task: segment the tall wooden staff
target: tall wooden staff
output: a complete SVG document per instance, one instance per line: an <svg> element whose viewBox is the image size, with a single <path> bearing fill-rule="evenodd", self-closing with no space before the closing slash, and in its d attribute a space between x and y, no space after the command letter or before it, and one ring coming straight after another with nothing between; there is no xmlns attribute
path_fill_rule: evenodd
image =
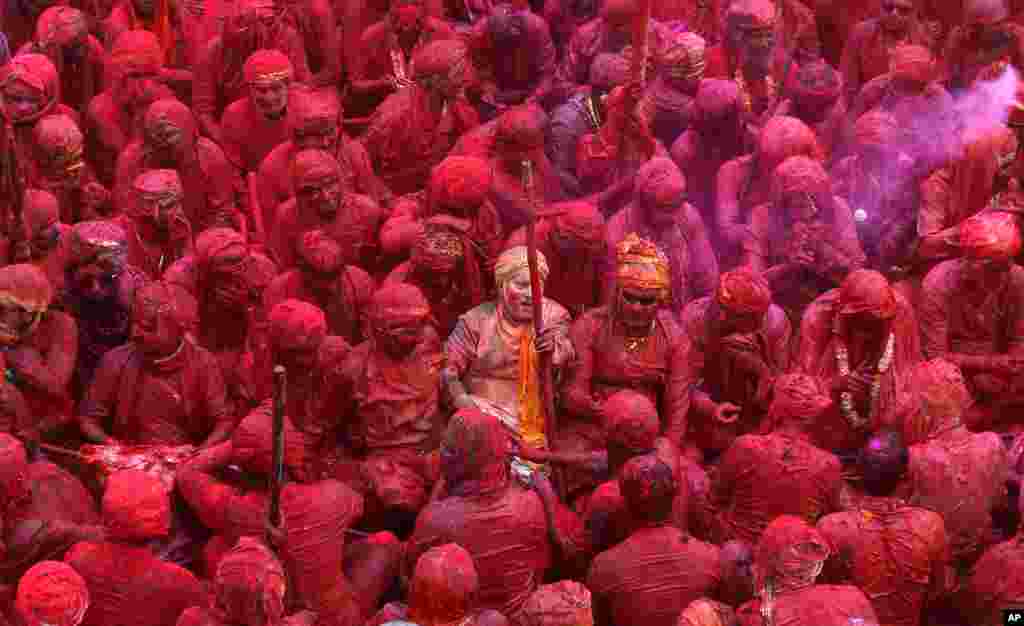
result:
<svg viewBox="0 0 1024 626"><path fill-rule="evenodd" d="M531 206L530 216L526 226L527 255L531 284L531 294L535 342L539 341L543 330L543 293L538 269L536 237L537 204L533 166L532 160L524 160L522 164L525 190ZM541 398L545 415L545 435L549 448L553 441L555 418L551 353L538 351L538 375L541 387Z"/></svg>
<svg viewBox="0 0 1024 626"><path fill-rule="evenodd" d="M281 492L284 481L284 417L286 402L286 392L287 376L286 369L280 365L276 365L273 370L273 448L271 482L271 499L268 511L268 520L271 526L276 527L280 525L280 504Z"/></svg>
<svg viewBox="0 0 1024 626"><path fill-rule="evenodd" d="M632 60L632 80L642 86L645 82L646 78L647 62L649 54L648 38L651 13L651 0L639 0L639 10L634 20L632 31L632 46L634 54Z"/></svg>

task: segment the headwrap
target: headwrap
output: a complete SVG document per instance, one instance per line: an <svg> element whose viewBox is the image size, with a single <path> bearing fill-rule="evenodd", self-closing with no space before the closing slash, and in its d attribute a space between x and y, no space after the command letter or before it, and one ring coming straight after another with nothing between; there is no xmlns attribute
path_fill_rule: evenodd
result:
<svg viewBox="0 0 1024 626"><path fill-rule="evenodd" d="M474 81L475 73L466 44L457 39L446 39L432 42L415 51L412 60L412 75L416 83L429 91L435 91L447 94L453 94Z"/></svg>
<svg viewBox="0 0 1024 626"><path fill-rule="evenodd" d="M251 614L254 608L259 607L266 624L278 624L284 615L284 603L286 588L286 580L283 566L271 550L254 537L242 537L231 551L225 554L218 563L214 583L217 605L226 613L230 623L245 624L255 623Z"/></svg>
<svg viewBox="0 0 1024 626"><path fill-rule="evenodd" d="M378 289L371 298L369 306L369 315L374 324L385 322L421 322L427 318L431 312L429 303L418 287L405 283L388 283Z"/></svg>
<svg viewBox="0 0 1024 626"><path fill-rule="evenodd" d="M860 147L878 150L890 150L897 145L902 137L903 131L898 120L891 114L881 110L875 109L860 116L856 121L854 127L854 137L856 145Z"/></svg>
<svg viewBox="0 0 1024 626"><path fill-rule="evenodd" d="M768 0L733 0L726 11L726 19L727 23L741 22L746 29L768 29L774 27L776 20L776 5Z"/></svg>
<svg viewBox="0 0 1024 626"><path fill-rule="evenodd" d="M18 582L15 606L24 626L78 626L83 620L90 603L90 596L85 580L68 564L56 561L41 561L30 568Z"/></svg>
<svg viewBox="0 0 1024 626"><path fill-rule="evenodd" d="M524 150L543 151L545 139L545 124L543 119L532 106L519 106L505 112L499 119L496 134L496 142L500 145L514 146Z"/></svg>
<svg viewBox="0 0 1024 626"><path fill-rule="evenodd" d="M582 584L568 579L553 584L543 585L530 595L517 617L521 626L587 626L594 623L592 612L592 597L590 591Z"/></svg>
<svg viewBox="0 0 1024 626"><path fill-rule="evenodd" d="M33 130L33 138L39 154L39 159L44 165L48 173L61 173L70 175L84 167L83 153L84 149L84 136L78 126L72 118L64 114L56 114L43 117L36 124Z"/></svg>
<svg viewBox="0 0 1024 626"><path fill-rule="evenodd" d="M0 433L0 493L9 507L19 503L31 496L32 492L27 478L28 464L27 453L23 444L17 439L8 433Z"/></svg>
<svg viewBox="0 0 1024 626"><path fill-rule="evenodd" d="M509 471L508 454L510 449L508 434L498 418L475 409L459 409L451 418L443 438L442 448L452 452L456 459L454 468L444 464L445 480L450 492L463 495L491 493L505 487L508 482ZM450 469L455 469L460 475L451 476L447 475Z"/></svg>
<svg viewBox="0 0 1024 626"><path fill-rule="evenodd" d="M829 176L820 161L804 156L793 156L782 162L774 171L772 177L773 197L777 206L782 206L785 196L792 194L808 194L815 198L816 203L820 201L822 196L827 197L831 194L831 181Z"/></svg>
<svg viewBox="0 0 1024 626"><path fill-rule="evenodd" d="M643 164L636 173L634 186L637 196L636 200L648 206L656 206L681 205L684 201L683 195L686 190L686 180L676 164L670 159L662 157L655 157Z"/></svg>
<svg viewBox="0 0 1024 626"><path fill-rule="evenodd" d="M431 626L457 623L469 613L479 585L479 579L472 557L469 552L457 544L449 543L429 550L422 554L416 562L409 594L409 619L421 626Z"/></svg>
<svg viewBox="0 0 1024 626"><path fill-rule="evenodd" d="M802 519L789 515L783 515L774 519L763 532L755 550L755 576L758 580L757 589L763 593L766 583L771 579L776 593L793 589L798 589L813 583L830 553L829 545L815 528L809 525Z"/></svg>
<svg viewBox="0 0 1024 626"><path fill-rule="evenodd" d="M790 93L802 110L823 113L837 101L842 91L843 82L839 73L822 58L802 65L792 74L788 87Z"/></svg>
<svg viewBox="0 0 1024 626"><path fill-rule="evenodd" d="M319 345L327 333L327 323L323 311L315 305L295 299L288 299L274 306L269 313L268 321L269 331L274 344L279 349L284 349L304 347Z"/></svg>
<svg viewBox="0 0 1024 626"><path fill-rule="evenodd" d="M27 332L31 332L38 325L39 321L52 302L53 292L51 285L45 273L34 265L26 264L16 264L0 267L0 302L20 307L35 314L35 320ZM8 344L18 341L22 337L16 336L20 329L11 329L4 326L0 328L0 344Z"/></svg>
<svg viewBox="0 0 1024 626"><path fill-rule="evenodd" d="M936 71L936 62L933 54L927 47L916 45L902 45L893 49L890 54L890 74L898 80L919 85L924 85L934 80Z"/></svg>
<svg viewBox="0 0 1024 626"><path fill-rule="evenodd" d="M1013 214L1002 212L978 213L964 221L960 227L960 244L966 257L976 259L1011 259L1020 254L1022 245L1020 229L1016 218Z"/></svg>
<svg viewBox="0 0 1024 626"><path fill-rule="evenodd" d="M12 82L19 82L40 93L42 97L42 109L31 116L12 121L19 123L34 122L46 115L59 103L61 97L59 73L49 58L41 54L25 53L14 56L7 65L0 68L0 82L5 85Z"/></svg>
<svg viewBox="0 0 1024 626"><path fill-rule="evenodd" d="M122 266L126 259L128 243L128 237L123 228L115 222L102 220L79 222L72 228L69 238L68 266L72 268L108 260L112 260L118 268Z"/></svg>
<svg viewBox="0 0 1024 626"><path fill-rule="evenodd" d="M502 252L495 265L495 281L499 287L511 280L521 272L529 269L527 250L526 246L515 246ZM549 274L549 268L544 254L537 250L537 270L542 283L546 280Z"/></svg>
<svg viewBox="0 0 1024 626"><path fill-rule="evenodd" d="M321 229L315 229L306 232L301 235L296 245L296 252L299 259L305 267L320 275L336 275L344 268L345 255L340 244Z"/></svg>
<svg viewBox="0 0 1024 626"><path fill-rule="evenodd" d="M661 58L661 65L665 74L672 78L685 80L696 81L703 79L706 67L706 41L696 33L687 32L678 36L669 46Z"/></svg>
<svg viewBox="0 0 1024 626"><path fill-rule="evenodd" d="M148 203L156 203L161 207L172 206L181 202L184 196L184 192L179 174L176 170L163 169L148 170L138 175L133 182L133 189L142 201L129 203L130 209L126 212L130 217L139 218L148 215Z"/></svg>
<svg viewBox="0 0 1024 626"><path fill-rule="evenodd" d="M491 168L487 162L475 157L449 156L432 169L429 186L429 193L435 207L465 210L476 209L486 200L492 186Z"/></svg>
<svg viewBox="0 0 1024 626"><path fill-rule="evenodd" d="M338 134L341 129L340 124L344 113L342 102L337 92L333 89L310 89L300 85L295 91L288 110L289 122L293 132L298 131L308 134L325 134L332 131Z"/></svg>
<svg viewBox="0 0 1024 626"><path fill-rule="evenodd" d="M551 211L558 211L554 220L555 227L558 232L567 234L577 241L595 244L600 242L604 242L606 233L606 223L603 215L593 203L585 201L570 201L553 206Z"/></svg>
<svg viewBox="0 0 1024 626"><path fill-rule="evenodd" d="M196 312L189 305L192 298L188 292L176 285L162 281L154 281L145 284L135 292L134 310L155 309L158 315L163 319L167 319L179 330L184 329L191 321Z"/></svg>
<svg viewBox="0 0 1024 626"><path fill-rule="evenodd" d="M150 74L156 74L162 69L164 62L164 52L156 35L148 30L131 30L123 33L117 38L110 52L110 60L116 70L121 72L138 71Z"/></svg>
<svg viewBox="0 0 1024 626"><path fill-rule="evenodd" d="M620 54L606 53L600 53L592 61L589 70L589 84L595 88L606 92L626 83L630 74L630 62L626 57Z"/></svg>
<svg viewBox="0 0 1024 626"><path fill-rule="evenodd" d="M249 56L243 67L243 74L246 84L261 83L272 83L289 82L294 76L293 66L289 58L279 50L273 49L262 49L255 52Z"/></svg>
<svg viewBox="0 0 1024 626"><path fill-rule="evenodd" d="M820 160L823 154L813 130L798 118L783 116L775 116L768 120L762 129L759 144L760 158L759 162L760 172L753 175L770 176L774 169L786 159L795 156L804 156L814 159Z"/></svg>
<svg viewBox="0 0 1024 626"><path fill-rule="evenodd" d="M63 48L87 36L88 32L88 22L83 12L74 7L60 5L47 8L38 16L35 37L38 44L44 47L50 47Z"/></svg>
<svg viewBox="0 0 1024 626"><path fill-rule="evenodd" d="M162 132L168 127L177 128L181 133L184 141L183 145L187 153L194 144L198 135L198 129L195 117L191 109L183 103L173 98L164 98L152 103L146 111L144 118L144 132L147 139L152 138Z"/></svg>
<svg viewBox="0 0 1024 626"><path fill-rule="evenodd" d="M802 374L785 374L776 379L773 389L773 396L764 427L764 432L770 432L787 423L797 423L807 425L814 423L821 414L831 406L831 399L816 378Z"/></svg>
<svg viewBox="0 0 1024 626"><path fill-rule="evenodd" d="M671 273L668 259L655 243L641 238L635 233L631 233L617 245L617 262L616 277L619 288L626 287L647 290L657 290L662 301L667 301L671 285Z"/></svg>
<svg viewBox="0 0 1024 626"><path fill-rule="evenodd" d="M637 391L627 389L615 393L604 401L601 413L608 416L607 444L610 450L626 454L630 457L651 452L654 448L660 429L660 422L657 409L650 399Z"/></svg>
<svg viewBox="0 0 1024 626"><path fill-rule="evenodd" d="M680 615L677 626L733 626L736 622L735 612L733 608L723 603L704 598L700 598L690 603Z"/></svg>
<svg viewBox="0 0 1024 626"><path fill-rule="evenodd" d="M672 509L678 490L678 483L671 467L659 458L656 454L651 453L630 459L622 469L618 480L621 492L632 517L640 520L654 522L664 521Z"/></svg>
<svg viewBox="0 0 1024 626"><path fill-rule="evenodd" d="M318 182L332 175L336 177L340 175L340 167L337 160L328 152L318 149L302 150L295 155L292 161L290 173L293 187L299 189L312 181Z"/></svg>
<svg viewBox="0 0 1024 626"><path fill-rule="evenodd" d="M195 258L198 265L205 268L209 267L212 263L221 258L248 257L248 247L244 236L234 229L223 227L217 227L205 230L197 238L195 244Z"/></svg>
<svg viewBox="0 0 1024 626"><path fill-rule="evenodd" d="M171 523L171 512L170 493L161 479L142 470L122 470L111 475L107 480L102 501L102 508L104 523L110 537L130 542L141 542L169 536Z"/></svg>
<svg viewBox="0 0 1024 626"><path fill-rule="evenodd" d="M771 291L770 286L763 276L748 267L742 267L721 275L716 295L716 299L719 305L728 311L740 314L765 314L771 305Z"/></svg>
<svg viewBox="0 0 1024 626"><path fill-rule="evenodd" d="M718 122L739 115L741 101L739 89L734 80L706 79L700 83L695 100L695 104L699 118L705 123Z"/></svg>
<svg viewBox="0 0 1024 626"><path fill-rule="evenodd" d="M879 320L887 320L892 319L898 314L898 305L895 292L889 282L882 274L873 270L862 269L851 272L841 284L839 298L839 315L848 316L866 313Z"/></svg>
<svg viewBox="0 0 1024 626"><path fill-rule="evenodd" d="M414 266L428 271L446 274L453 271L465 259L467 246L465 238L451 228L430 218L424 225L424 234L413 247L410 259ZM479 278L479 267L477 266L475 273ZM466 268L467 273L472 268Z"/></svg>
<svg viewBox="0 0 1024 626"><path fill-rule="evenodd" d="M973 398L967 386L961 371L957 366L942 358L938 358L918 364L910 371L906 388L907 396L911 398L914 405L904 417L903 424L903 433L907 446L922 443L951 428L960 425L962 416L973 405Z"/></svg>

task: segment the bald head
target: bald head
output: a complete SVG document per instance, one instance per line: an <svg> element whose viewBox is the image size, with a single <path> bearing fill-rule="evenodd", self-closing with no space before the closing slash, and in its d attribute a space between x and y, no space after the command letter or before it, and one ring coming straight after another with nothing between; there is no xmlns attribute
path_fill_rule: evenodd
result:
<svg viewBox="0 0 1024 626"><path fill-rule="evenodd" d="M863 479L864 487L868 494L875 496L886 496L891 494L905 474L909 461L909 452L900 433L893 431L883 431L872 436L860 451L858 459L858 466Z"/></svg>

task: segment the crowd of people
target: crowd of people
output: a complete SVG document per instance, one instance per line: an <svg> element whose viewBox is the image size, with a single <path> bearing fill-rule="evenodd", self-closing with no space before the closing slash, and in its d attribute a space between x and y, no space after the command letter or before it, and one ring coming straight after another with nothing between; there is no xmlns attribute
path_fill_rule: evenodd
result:
<svg viewBox="0 0 1024 626"><path fill-rule="evenodd" d="M0 14L0 626L996 626L1006 610L1024 605L1024 239L1024 1L1000 0L6 0Z"/></svg>

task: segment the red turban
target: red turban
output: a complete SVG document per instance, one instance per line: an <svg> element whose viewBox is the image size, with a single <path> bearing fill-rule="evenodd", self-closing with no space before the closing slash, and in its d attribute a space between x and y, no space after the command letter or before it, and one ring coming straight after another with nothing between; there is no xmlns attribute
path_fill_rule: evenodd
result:
<svg viewBox="0 0 1024 626"><path fill-rule="evenodd" d="M466 44L457 39L448 39L431 42L414 52L412 60L412 74L416 82L425 88L446 93L454 93L474 80L475 73Z"/></svg>
<svg viewBox="0 0 1024 626"><path fill-rule="evenodd" d="M293 159L291 166L291 176L293 187L299 189L312 182L319 182L330 176L338 177L340 173L340 167L334 156L325 151L317 149L299 151Z"/></svg>
<svg viewBox="0 0 1024 626"><path fill-rule="evenodd" d="M416 563L409 593L409 618L420 626L451 624L467 616L479 586L479 579L472 557L469 552L457 544L449 543L429 550L422 554Z"/></svg>
<svg viewBox="0 0 1024 626"><path fill-rule="evenodd" d="M90 595L84 579L70 566L63 562L51 561L41 561L33 566L23 575L18 584L16 598L16 609L25 626L78 626L83 620L90 603Z"/></svg>
<svg viewBox="0 0 1024 626"><path fill-rule="evenodd" d="M294 95L288 111L289 119L292 129L312 134L319 133L336 132L340 130L340 121L343 115L343 107L342 102L336 91L332 89L311 89L304 87L300 87L293 91Z"/></svg>
<svg viewBox="0 0 1024 626"><path fill-rule="evenodd" d="M590 591L582 584L568 579L557 583L541 586L529 596L518 617L521 626L582 626L594 623L592 612L592 599Z"/></svg>
<svg viewBox="0 0 1024 626"><path fill-rule="evenodd" d="M434 205L442 210L448 208L463 210L477 208L486 200L492 186L491 169L487 162L475 157L450 156L434 167L431 173L429 192Z"/></svg>
<svg viewBox="0 0 1024 626"><path fill-rule="evenodd" d="M135 294L134 307L141 308L155 309L161 317L167 319L179 329L183 329L189 325L196 315L194 300L190 294L179 286L161 281L155 281L146 284L137 290Z"/></svg>
<svg viewBox="0 0 1024 626"><path fill-rule="evenodd" d="M43 11L37 19L35 37L38 44L45 47L50 46L65 47L85 38L88 33L88 23L85 15L78 9L68 6L59 5L50 7Z"/></svg>
<svg viewBox="0 0 1024 626"><path fill-rule="evenodd" d="M891 114L881 110L873 110L864 114L857 119L854 126L854 136L856 144L862 148L887 149L891 150L894 144L898 143L902 137L903 130L898 120Z"/></svg>
<svg viewBox="0 0 1024 626"><path fill-rule="evenodd" d="M388 322L413 322L425 320L431 312L429 303L420 290L415 286L405 283L388 283L377 290L371 298L369 309L369 314L375 323Z"/></svg>
<svg viewBox="0 0 1024 626"><path fill-rule="evenodd" d="M449 476L452 466L444 465L445 479L450 486L455 487L459 484L471 485L476 493L490 492L505 486L508 480L509 465L507 456L509 452L509 436L498 419L477 409L461 409L454 414L450 420L442 442L442 448L453 452L456 460L455 464L460 475Z"/></svg>
<svg viewBox="0 0 1024 626"><path fill-rule="evenodd" d="M12 507L24 499L31 497L31 491L27 478L28 462L27 453L23 444L17 438L5 433L0 433L0 492L8 506Z"/></svg>
<svg viewBox="0 0 1024 626"><path fill-rule="evenodd" d="M164 54L157 36L152 32L145 30L131 30L123 33L116 39L110 52L110 60L114 67L121 72L127 72L135 70L149 74L157 74L163 66Z"/></svg>
<svg viewBox="0 0 1024 626"><path fill-rule="evenodd" d="M765 430L769 432L786 423L797 422L807 424L815 422L831 405L831 399L816 378L802 374L786 374L775 380L773 399L766 419Z"/></svg>
<svg viewBox="0 0 1024 626"><path fill-rule="evenodd" d="M344 265L344 252L338 242L320 229L313 229L302 234L296 246L297 255L304 265L315 273L322 275L333 275L339 273Z"/></svg>
<svg viewBox="0 0 1024 626"><path fill-rule="evenodd" d="M1020 254L1022 245L1020 229L1014 214L999 212L976 214L963 222L960 228L960 242L966 257L977 259L1011 259Z"/></svg>
<svg viewBox="0 0 1024 626"><path fill-rule="evenodd" d="M721 275L716 296L718 303L724 308L732 312L742 314L762 314L767 312L771 304L771 290L769 285L763 277L749 268L743 267Z"/></svg>
<svg viewBox="0 0 1024 626"><path fill-rule="evenodd" d="M298 348L319 345L327 333L327 325L325 316L322 310L313 304L293 299L288 299L274 306L269 315L268 321L270 334L276 347L280 349Z"/></svg>
<svg viewBox="0 0 1024 626"><path fill-rule="evenodd" d="M610 91L615 88L626 83L630 75L630 61L621 54L601 53L594 58L589 69L589 83L592 87L606 91Z"/></svg>
<svg viewBox="0 0 1024 626"><path fill-rule="evenodd" d="M726 11L726 19L728 23L737 20L745 23L746 28L753 29L765 29L774 26L776 18L776 5L768 0L733 0Z"/></svg>
<svg viewBox="0 0 1024 626"><path fill-rule="evenodd" d="M217 605L224 610L232 624L278 624L284 615L284 601L286 589L286 580L283 566L271 550L254 537L242 537L233 549L223 556L219 562L214 581Z"/></svg>
<svg viewBox="0 0 1024 626"><path fill-rule="evenodd" d="M262 49L255 52L249 56L243 67L243 74L245 82L249 84L256 83L273 83L290 81L294 74L293 66L289 58L279 50L273 49Z"/></svg>
<svg viewBox="0 0 1024 626"><path fill-rule="evenodd" d="M671 273L667 257L653 242L639 238L634 232L616 246L617 258L616 280L619 287L628 287L647 290L658 290L660 299L667 300L671 286Z"/></svg>
<svg viewBox="0 0 1024 626"><path fill-rule="evenodd" d="M12 58L7 65L0 69L0 77L4 83L10 81L19 82L38 92L42 97L44 107L38 112L27 118L14 120L20 122L35 121L46 115L61 99L60 77L56 68L47 56L41 54L29 53L22 53Z"/></svg>
<svg viewBox="0 0 1024 626"><path fill-rule="evenodd" d="M232 462L237 464L248 472L262 476L270 476L273 470L273 423L270 403L268 402L255 409L240 422L232 434ZM304 444L302 433L295 428L290 419L284 419L284 462L289 471L297 475L301 475L308 462L307 456L308 450Z"/></svg>
<svg viewBox="0 0 1024 626"><path fill-rule="evenodd" d="M803 519L789 515L781 515L771 522L762 534L755 551L755 571L760 581L758 588L762 589L769 578L773 579L776 591L782 591L791 584L800 582L816 576L822 563L829 557L830 551L828 544L816 529L806 523Z"/></svg>
<svg viewBox="0 0 1024 626"><path fill-rule="evenodd" d="M436 218L426 220L424 236L418 240L411 253L411 260L414 265L426 270L443 274L451 272L465 259L467 243L464 237L452 228L447 227Z"/></svg>
<svg viewBox="0 0 1024 626"><path fill-rule="evenodd" d="M507 111L499 118L496 139L499 144L514 146L524 150L542 150L545 142L545 125L542 113L534 107L524 105L516 107Z"/></svg>
<svg viewBox="0 0 1024 626"><path fill-rule="evenodd" d="M773 188L773 196L776 203L781 206L786 195L806 193L813 196L830 195L831 191L831 181L828 174L820 162L814 159L803 156L795 156L787 159L774 169L772 182Z"/></svg>
<svg viewBox="0 0 1024 626"><path fill-rule="evenodd" d="M113 260L117 266L122 265L126 258L128 242L127 234L121 226L112 221L98 220L77 223L71 230L69 241L68 263L71 268L109 259Z"/></svg>
<svg viewBox="0 0 1024 626"><path fill-rule="evenodd" d="M673 469L655 454L651 453L630 459L622 469L618 479L621 492L631 515L638 520L662 521L671 510L678 491L678 484Z"/></svg>
<svg viewBox="0 0 1024 626"><path fill-rule="evenodd" d="M184 197L184 191L180 177L176 170L168 169L157 169L143 171L133 180L133 189L141 201L130 202L124 213L129 217L138 219L151 215L151 201L161 207L169 207L180 203Z"/></svg>
<svg viewBox="0 0 1024 626"><path fill-rule="evenodd" d="M838 99L842 90L842 81L838 72L822 58L803 65L793 73L788 86L793 99L800 104L801 108L818 111L831 107Z"/></svg>
<svg viewBox="0 0 1024 626"><path fill-rule="evenodd" d="M64 114L46 115L39 120L33 130L34 141L39 153L40 160L47 169L47 173L63 173L72 174L83 167L84 136L75 121L70 117Z"/></svg>
<svg viewBox="0 0 1024 626"><path fill-rule="evenodd" d="M898 314L898 305L895 292L886 278L878 272L873 270L862 269L851 272L840 286L839 303L839 314L843 316L859 315L865 313L882 320L892 319Z"/></svg>
<svg viewBox="0 0 1024 626"><path fill-rule="evenodd" d="M655 157L643 164L636 173L634 186L638 201L650 206L666 207L670 205L681 205L684 200L683 195L686 190L686 180L676 164L670 159L662 157Z"/></svg>
<svg viewBox="0 0 1024 626"><path fill-rule="evenodd" d="M660 429L660 422L657 409L649 398L636 391L624 390L615 393L604 401L601 411L608 421L607 440L609 447L617 447L632 455L647 453L654 449Z"/></svg>
<svg viewBox="0 0 1024 626"><path fill-rule="evenodd" d="M552 211L557 213L555 224L558 232L568 234L578 241L593 243L604 242L606 233L606 223L604 217L594 204L586 201L572 201L553 206Z"/></svg>
<svg viewBox="0 0 1024 626"><path fill-rule="evenodd" d="M53 294L52 288L46 275L37 266L26 264L17 264L0 267L0 298L8 302L12 302L25 309L34 313L41 314L47 310L52 302Z"/></svg>
<svg viewBox="0 0 1024 626"><path fill-rule="evenodd" d="M147 138L152 137L168 126L179 130L188 144L193 144L198 133L196 119L190 108L180 101L173 98L165 98L156 101L149 106L144 117L144 131Z"/></svg>
<svg viewBox="0 0 1024 626"><path fill-rule="evenodd" d="M911 370L907 387L913 399L918 405L904 417L903 432L907 445L923 443L937 434L959 424L964 413L974 402L960 369L949 361L940 358L918 364Z"/></svg>
<svg viewBox="0 0 1024 626"><path fill-rule="evenodd" d="M890 54L890 75L899 80L920 85L924 85L934 80L936 71L936 64L934 56L928 48L917 45L902 45L893 49Z"/></svg>
<svg viewBox="0 0 1024 626"><path fill-rule="evenodd" d="M707 123L738 115L740 108L740 92L734 80L706 79L699 86L695 101L696 108L701 119Z"/></svg>
<svg viewBox="0 0 1024 626"><path fill-rule="evenodd" d="M203 267L207 267L214 262L222 258L240 258L244 260L248 255L248 247L244 236L234 229L223 227L218 227L205 230L197 237L195 245L195 256L197 264Z"/></svg>
<svg viewBox="0 0 1024 626"><path fill-rule="evenodd" d="M102 501L102 507L104 523L111 537L131 542L140 542L169 536L171 523L171 512L170 493L160 478L140 470L122 470L111 475L107 481Z"/></svg>
<svg viewBox="0 0 1024 626"><path fill-rule="evenodd" d="M770 175L776 167L789 157L802 156L820 160L823 154L813 130L798 118L783 116L776 116L767 121L762 129L759 143L761 174Z"/></svg>

